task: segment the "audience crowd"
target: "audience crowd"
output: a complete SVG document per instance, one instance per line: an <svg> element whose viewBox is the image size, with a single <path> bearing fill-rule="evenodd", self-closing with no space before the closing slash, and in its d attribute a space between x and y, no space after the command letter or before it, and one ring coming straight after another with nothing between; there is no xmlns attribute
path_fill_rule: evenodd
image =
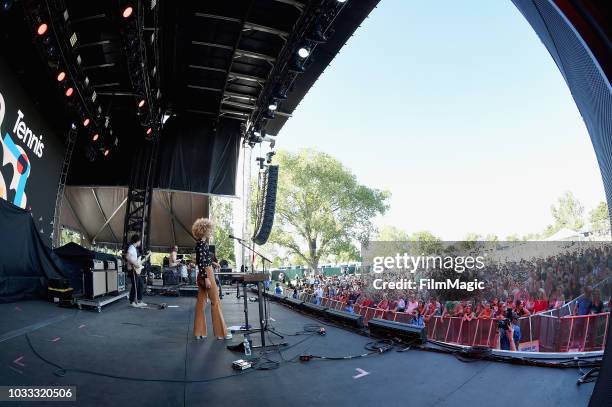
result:
<svg viewBox="0 0 612 407"><path fill-rule="evenodd" d="M433 316L458 317L468 320L480 318L489 319L503 319L508 307L520 318L544 311L558 309L573 299L579 297L572 309L575 315L593 314L610 311L609 284L612 266L612 252L609 246L601 246L530 260L504 261L490 265L473 277L486 281L486 289L472 292L469 297L454 301L443 298L443 294L433 291L387 290L375 290L368 283L367 272L360 275L346 274L331 276L311 273L292 282L284 281L290 288L284 293L297 298L305 294L312 294L314 303L320 303L323 297L343 302L345 311L355 312L355 306L375 308L381 310L406 313L414 316L413 323L424 324ZM602 294L601 288L608 288ZM603 284L596 284L606 280Z"/></svg>

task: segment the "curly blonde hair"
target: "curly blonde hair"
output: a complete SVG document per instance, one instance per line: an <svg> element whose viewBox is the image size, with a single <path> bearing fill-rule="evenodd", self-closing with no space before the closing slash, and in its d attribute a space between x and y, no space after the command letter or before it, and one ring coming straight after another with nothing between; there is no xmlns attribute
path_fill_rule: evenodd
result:
<svg viewBox="0 0 612 407"><path fill-rule="evenodd" d="M203 240L201 239L207 240L212 237L214 224L210 219L206 218L199 218L195 220L192 226L192 233L196 240Z"/></svg>

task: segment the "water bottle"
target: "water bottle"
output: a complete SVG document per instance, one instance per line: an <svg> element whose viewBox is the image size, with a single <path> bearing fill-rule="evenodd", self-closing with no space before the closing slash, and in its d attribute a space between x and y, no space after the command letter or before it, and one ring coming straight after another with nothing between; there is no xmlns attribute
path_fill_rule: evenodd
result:
<svg viewBox="0 0 612 407"><path fill-rule="evenodd" d="M244 352L245 356L251 356L251 350L249 340L245 337L243 344L244 346Z"/></svg>

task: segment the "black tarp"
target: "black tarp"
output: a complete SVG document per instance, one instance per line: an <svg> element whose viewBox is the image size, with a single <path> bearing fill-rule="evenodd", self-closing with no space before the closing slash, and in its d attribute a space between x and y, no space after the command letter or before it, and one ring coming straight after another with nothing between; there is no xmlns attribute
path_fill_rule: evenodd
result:
<svg viewBox="0 0 612 407"><path fill-rule="evenodd" d="M46 246L37 230L33 219L29 211L20 208L0 198L0 303L9 302L43 296L49 279L64 278L63 265L60 259Z"/></svg>
<svg viewBox="0 0 612 407"><path fill-rule="evenodd" d="M104 253L89 250L73 242L71 242L54 250L54 252L62 261L64 265L64 271L66 278L70 281L70 285L74 290L75 293L82 292L82 275L83 271L87 270L93 266L93 259L104 260L115 260L116 256Z"/></svg>
<svg viewBox="0 0 612 407"><path fill-rule="evenodd" d="M162 137L158 162L158 175L155 187L161 189L197 192L224 195L234 195L236 191L236 177L241 135L239 121L226 119L216 123L210 120L204 120L196 115L186 115L179 117L173 117L166 123Z"/></svg>

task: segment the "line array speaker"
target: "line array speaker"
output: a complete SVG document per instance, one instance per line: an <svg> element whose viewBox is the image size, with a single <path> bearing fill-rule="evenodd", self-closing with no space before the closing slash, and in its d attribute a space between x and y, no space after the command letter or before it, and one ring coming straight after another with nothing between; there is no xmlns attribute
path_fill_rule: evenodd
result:
<svg viewBox="0 0 612 407"><path fill-rule="evenodd" d="M253 242L259 245L262 245L266 243L272 230L273 223L274 219L278 178L278 165L269 165L262 179L262 182L260 188L261 197L258 203L257 212L255 232L253 236Z"/></svg>

